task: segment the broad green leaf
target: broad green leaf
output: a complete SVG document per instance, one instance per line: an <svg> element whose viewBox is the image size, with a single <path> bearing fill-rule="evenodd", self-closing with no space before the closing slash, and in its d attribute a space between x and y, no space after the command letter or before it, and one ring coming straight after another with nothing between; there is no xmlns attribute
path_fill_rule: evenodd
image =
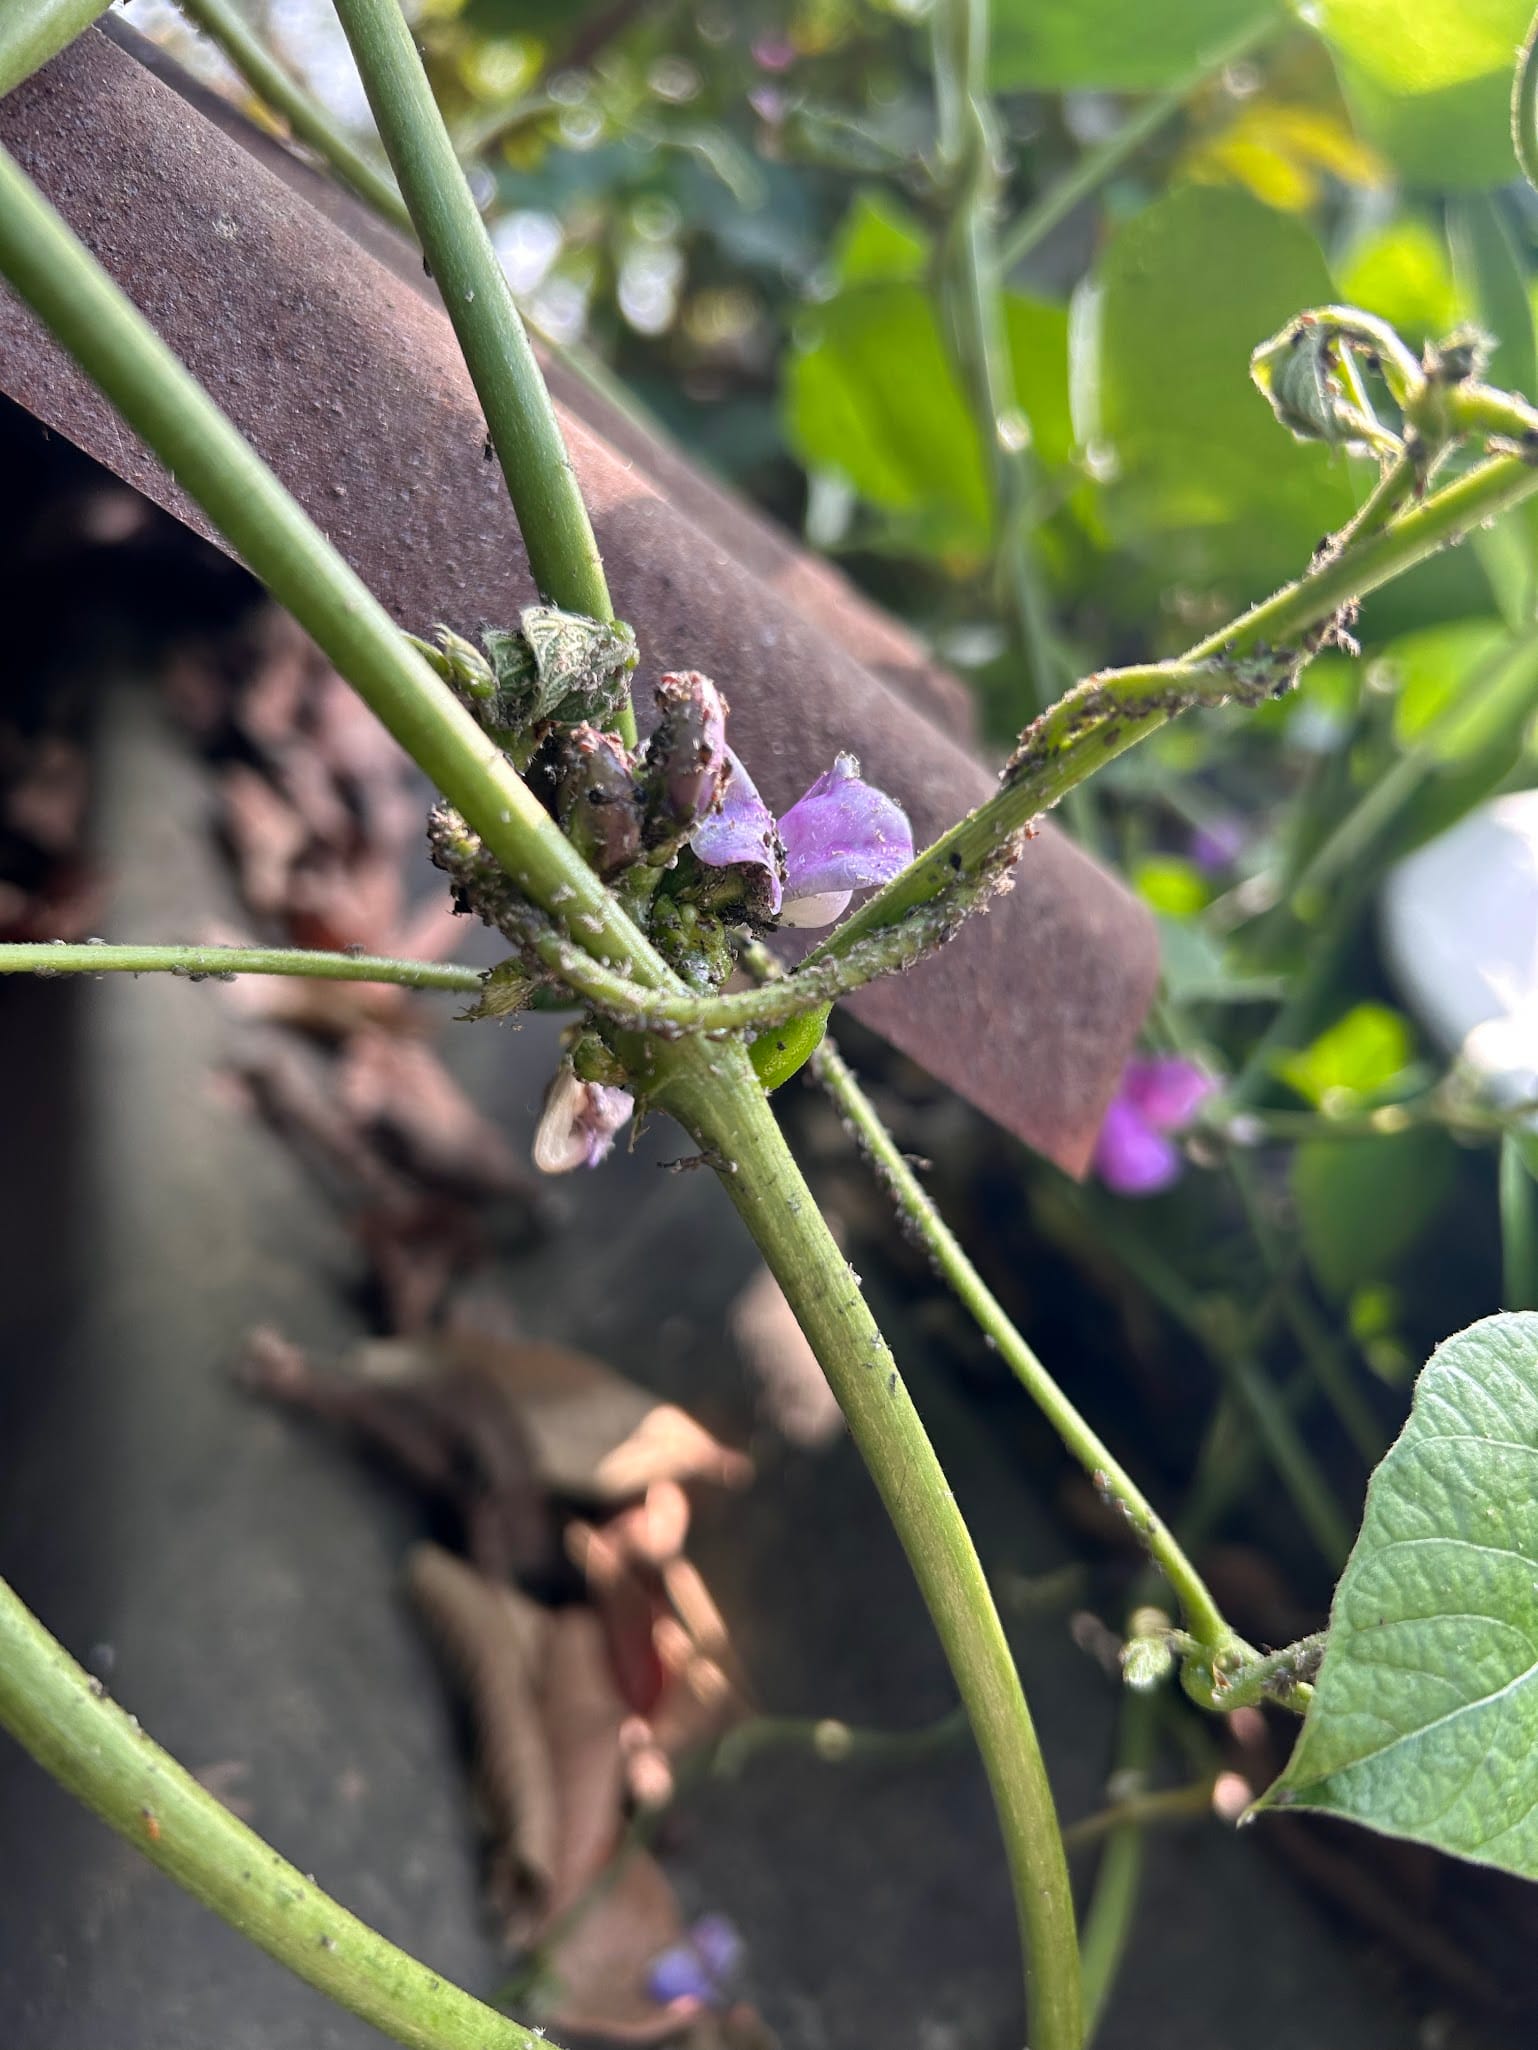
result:
<svg viewBox="0 0 1538 2050"><path fill-rule="evenodd" d="M879 187L858 194L843 218L830 251L833 275L840 288L878 282L918 282L924 278L932 240L921 224Z"/></svg>
<svg viewBox="0 0 1538 2050"><path fill-rule="evenodd" d="M966 564L986 555L992 532L991 500L980 438L949 361L930 296L916 284L894 281L855 286L808 312L787 369L783 398L792 447L807 467L842 475L863 500L887 515L895 544ZM1020 403L1031 421L1038 453L1048 467L1065 461L1072 445L1067 402L1067 315L1060 309L1011 294L1006 303L1007 328Z"/></svg>
<svg viewBox="0 0 1538 2050"><path fill-rule="evenodd" d="M1332 1098L1369 1095L1383 1089L1402 1073L1413 1057L1413 1035L1403 1015L1382 1003L1359 1003L1305 1048L1278 1064L1278 1073L1296 1092L1317 1106Z"/></svg>
<svg viewBox="0 0 1538 2050"><path fill-rule="evenodd" d="M1236 190L1192 186L1163 198L1122 226L1104 255L1087 308L1076 308L1075 410L1081 439L1097 445L1110 475L1103 494L1104 516L1119 541L1152 557L1167 575L1198 584L1227 580L1239 596L1259 596L1306 563L1320 536L1348 518L1354 503L1345 458L1294 440L1277 423L1249 377L1250 351L1295 313L1335 297L1324 259L1307 227Z"/></svg>
<svg viewBox="0 0 1538 2050"><path fill-rule="evenodd" d="M1361 239L1338 270L1342 302L1368 310L1385 320L1415 347L1448 334L1468 309L1459 292L1443 241L1423 219L1406 215Z"/></svg>
<svg viewBox="0 0 1538 2050"><path fill-rule="evenodd" d="M1372 1139L1318 1139L1299 1145L1292 1164L1292 1187L1304 1251L1323 1290L1344 1299L1357 1287L1387 1278L1433 1223L1450 1186L1455 1161L1451 1142L1439 1131L1423 1129Z"/></svg>
<svg viewBox="0 0 1538 2050"><path fill-rule="evenodd" d="M1192 919L1210 903L1213 892L1208 879L1194 862L1170 853L1143 856L1133 863L1128 877L1132 888L1154 912L1168 919Z"/></svg>
<svg viewBox="0 0 1538 2050"><path fill-rule="evenodd" d="M1383 651L1400 675L1400 695L1395 710L1395 736L1402 746L1423 749L1441 765L1468 765L1488 750L1497 750L1503 759L1493 765L1497 773L1517 755L1523 728L1538 707L1538 636L1513 637L1491 621L1465 621L1400 637Z"/></svg>
<svg viewBox="0 0 1538 2050"><path fill-rule="evenodd" d="M1365 133L1411 183L1436 190L1473 190L1502 184L1515 174L1509 124L1509 103L1516 53L1532 17L1528 0L1457 0L1320 0L1311 17L1337 56L1342 84Z"/></svg>
<svg viewBox="0 0 1538 2050"><path fill-rule="evenodd" d="M1316 1694L1289 1765L1261 1805L1309 1807L1530 1878L1538 1876L1538 1314L1508 1313L1483 1320L1439 1346L1419 1378L1408 1423L1370 1482L1362 1529L1336 1593Z"/></svg>
<svg viewBox="0 0 1538 2050"><path fill-rule="evenodd" d="M991 78L996 88L1137 90L1168 85L1193 73L1201 62L1268 14L1282 11L1259 0L1141 0L1133 7L1124 0L997 0L992 19Z"/></svg>

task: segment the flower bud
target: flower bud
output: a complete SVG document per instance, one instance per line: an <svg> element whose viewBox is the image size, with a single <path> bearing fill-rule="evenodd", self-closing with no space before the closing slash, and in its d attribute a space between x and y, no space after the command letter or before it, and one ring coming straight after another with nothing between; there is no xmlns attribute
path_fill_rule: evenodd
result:
<svg viewBox="0 0 1538 2050"><path fill-rule="evenodd" d="M727 774L728 758L725 740L726 704L711 680L699 672L687 671L662 676L655 693L661 717L646 746L642 770L642 787L646 811L645 838L655 857L673 852L718 805Z"/></svg>
<svg viewBox="0 0 1538 2050"><path fill-rule="evenodd" d="M643 817L633 760L616 737L585 723L558 734L552 742L550 768L555 813L573 844L604 881L609 881L641 858Z"/></svg>
<svg viewBox="0 0 1538 2050"><path fill-rule="evenodd" d="M570 1065L564 1061L550 1084L533 1145L533 1164L547 1174L561 1174L583 1167L595 1167L611 1152L616 1136L631 1116L635 1102L628 1090L580 1080Z"/></svg>

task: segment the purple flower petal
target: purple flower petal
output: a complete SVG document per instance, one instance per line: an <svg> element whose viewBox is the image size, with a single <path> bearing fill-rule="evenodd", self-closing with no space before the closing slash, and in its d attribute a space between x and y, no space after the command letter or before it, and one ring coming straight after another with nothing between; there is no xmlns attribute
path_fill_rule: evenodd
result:
<svg viewBox="0 0 1538 2050"><path fill-rule="evenodd" d="M1188 846L1189 858L1208 875L1219 875L1230 869L1244 848L1247 836L1243 823L1235 818L1219 817L1193 831Z"/></svg>
<svg viewBox="0 0 1538 2050"><path fill-rule="evenodd" d="M913 860L912 831L904 811L888 795L861 780L858 763L852 755L842 754L778 822L786 857L786 895L789 900L829 896L887 882Z"/></svg>
<svg viewBox="0 0 1538 2050"><path fill-rule="evenodd" d="M705 1964L692 1945L686 1942L671 1947L660 1954L649 1967L645 1983L651 1999L664 2007L679 1999L692 1999L708 2006L716 1999L717 1991Z"/></svg>
<svg viewBox="0 0 1538 2050"><path fill-rule="evenodd" d="M743 863L762 869L768 878L769 910L777 914L783 897L776 845L775 822L747 770L733 751L728 749L729 773L718 808L693 831L690 843L697 858L707 866L722 868Z"/></svg>
<svg viewBox="0 0 1538 2050"><path fill-rule="evenodd" d="M1218 1087L1215 1079L1194 1063L1178 1056L1166 1056L1132 1060L1127 1064L1119 1092L1157 1132L1175 1132L1185 1128L1203 1101Z"/></svg>
<svg viewBox="0 0 1538 2050"><path fill-rule="evenodd" d="M742 1937L730 1918L718 1911L700 1917L691 1927L690 1938L693 1947L717 1982L727 1982L737 1972L742 1962L744 1947Z"/></svg>
<svg viewBox="0 0 1538 2050"><path fill-rule="evenodd" d="M1134 1197L1154 1195L1171 1186L1181 1175L1183 1159L1174 1143L1154 1129L1126 1096L1118 1095L1109 1105L1096 1144L1093 1168L1108 1188L1120 1195Z"/></svg>

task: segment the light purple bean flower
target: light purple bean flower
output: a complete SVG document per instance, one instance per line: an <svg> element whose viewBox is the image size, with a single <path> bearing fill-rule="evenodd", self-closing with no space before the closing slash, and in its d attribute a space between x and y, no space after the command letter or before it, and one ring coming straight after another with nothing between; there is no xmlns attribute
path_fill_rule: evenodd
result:
<svg viewBox="0 0 1538 2050"><path fill-rule="evenodd" d="M630 1119L634 1108L634 1099L626 1089L581 1081L564 1062L549 1086L533 1146L533 1163L543 1172L554 1175L599 1165L611 1151L618 1133Z"/></svg>
<svg viewBox="0 0 1538 2050"><path fill-rule="evenodd" d="M1180 1133L1217 1085L1214 1079L1189 1060L1171 1056L1129 1060L1116 1095L1109 1104L1096 1145L1093 1167L1106 1186L1118 1194L1133 1197L1150 1196L1171 1187L1183 1171L1184 1155L1172 1135Z"/></svg>
<svg viewBox="0 0 1538 2050"><path fill-rule="evenodd" d="M1243 823L1239 819L1227 815L1215 817L1192 831L1188 847L1189 857L1204 873L1215 876L1224 874L1231 868L1244 848L1248 837Z"/></svg>
<svg viewBox="0 0 1538 2050"><path fill-rule="evenodd" d="M715 1912L697 1919L684 1941L662 1952L651 1964L646 1984L653 2000L665 2005L682 1998L694 1999L708 2006L720 2007L728 2004L731 1982L740 1968L743 1952L742 1938L727 1916Z"/></svg>
<svg viewBox="0 0 1538 2050"><path fill-rule="evenodd" d="M690 842L698 859L709 867L749 866L762 871L769 910L788 925L821 926L833 922L847 906L855 889L885 884L913 860L913 837L907 816L891 797L860 779L858 761L844 753L776 823L741 761L728 749L730 772L719 808L696 829Z"/></svg>

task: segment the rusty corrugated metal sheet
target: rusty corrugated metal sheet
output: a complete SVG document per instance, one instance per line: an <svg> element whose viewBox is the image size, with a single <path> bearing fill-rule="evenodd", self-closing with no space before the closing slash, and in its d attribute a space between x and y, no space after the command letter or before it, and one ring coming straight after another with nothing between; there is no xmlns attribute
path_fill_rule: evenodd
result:
<svg viewBox="0 0 1538 2050"><path fill-rule="evenodd" d="M463 631L512 618L534 594L496 468L483 462L480 415L445 317L341 226L342 208L315 209L300 190L96 30L0 104L0 137L403 625L419 630L440 619ZM907 806L922 844L988 792L990 775L958 741L948 689L908 635L666 448L660 450L563 377L562 419L620 611L638 630L644 671L697 667L716 677L733 707L733 738L771 802L788 805L843 746ZM852 999L855 1013L1029 1144L1078 1173L1156 979L1156 941L1148 914L1105 872L1050 827L1026 849L1015 890L937 959ZM147 495L205 534L207 523L15 301L0 293L0 388Z"/></svg>

